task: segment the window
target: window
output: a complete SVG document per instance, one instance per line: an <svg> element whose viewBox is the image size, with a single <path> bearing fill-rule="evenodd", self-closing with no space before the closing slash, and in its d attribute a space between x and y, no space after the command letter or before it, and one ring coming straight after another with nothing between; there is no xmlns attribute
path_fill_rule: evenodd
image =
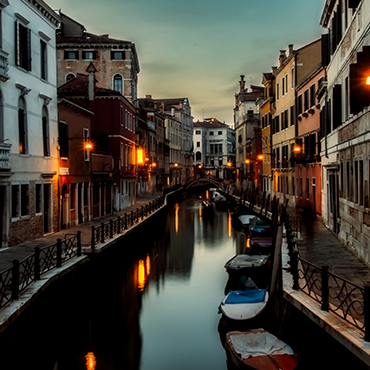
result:
<svg viewBox="0 0 370 370"><path fill-rule="evenodd" d="M294 88L294 69L291 69L291 88Z"/></svg>
<svg viewBox="0 0 370 370"><path fill-rule="evenodd" d="M71 210L75 209L76 197L76 183L74 183L70 185L70 210Z"/></svg>
<svg viewBox="0 0 370 370"><path fill-rule="evenodd" d="M40 40L40 54L41 72L41 78L45 80L47 80L47 43L42 40Z"/></svg>
<svg viewBox="0 0 370 370"><path fill-rule="evenodd" d="M315 84L313 84L312 86L311 84L310 91L310 107L314 107L315 105Z"/></svg>
<svg viewBox="0 0 370 370"><path fill-rule="evenodd" d="M12 218L16 218L22 216L28 216L29 214L29 185L27 184L22 184L20 185L12 185Z"/></svg>
<svg viewBox="0 0 370 370"><path fill-rule="evenodd" d="M223 165L223 160L221 156L218 161L218 165L221 166Z"/></svg>
<svg viewBox="0 0 370 370"><path fill-rule="evenodd" d="M111 59L114 60L124 60L125 58L125 52L123 51L111 51Z"/></svg>
<svg viewBox="0 0 370 370"><path fill-rule="evenodd" d="M69 60L75 60L79 59L79 55L78 50L65 50L64 53L64 59Z"/></svg>
<svg viewBox="0 0 370 370"><path fill-rule="evenodd" d="M214 132L212 131L210 131L210 136L213 136L214 134Z"/></svg>
<svg viewBox="0 0 370 370"><path fill-rule="evenodd" d="M201 133L201 131L200 130L196 130L195 134L196 132L196 135L200 135Z"/></svg>
<svg viewBox="0 0 370 370"><path fill-rule="evenodd" d="M292 127L295 123L294 107L295 109L294 105L290 107L290 124Z"/></svg>
<svg viewBox="0 0 370 370"><path fill-rule="evenodd" d="M279 84L277 84L276 87L276 99L279 100Z"/></svg>
<svg viewBox="0 0 370 370"><path fill-rule="evenodd" d="M21 67L28 71L31 71L31 30L23 25L17 21L16 24L16 61L16 65Z"/></svg>
<svg viewBox="0 0 370 370"><path fill-rule="evenodd" d="M118 74L117 73L114 77L113 82L113 90L120 92L122 95L123 90L122 89L122 76Z"/></svg>
<svg viewBox="0 0 370 370"><path fill-rule="evenodd" d="M36 214L38 214L42 212L42 189L41 184L36 184L35 191L35 210Z"/></svg>
<svg viewBox="0 0 370 370"><path fill-rule="evenodd" d="M218 131L218 135L222 135L222 131Z"/></svg>
<svg viewBox="0 0 370 370"><path fill-rule="evenodd" d="M49 136L49 126L48 111L46 107L47 106L43 106L42 111L42 128L43 148L43 154L45 157L49 157L50 155Z"/></svg>
<svg viewBox="0 0 370 370"><path fill-rule="evenodd" d="M309 108L309 91L307 88L304 92L304 111L307 111Z"/></svg>
<svg viewBox="0 0 370 370"><path fill-rule="evenodd" d="M95 51L82 51L82 59L89 60L94 60L95 58Z"/></svg>
<svg viewBox="0 0 370 370"><path fill-rule="evenodd" d="M201 160L201 152L197 151L199 152L196 152L196 160L199 161Z"/></svg>
<svg viewBox="0 0 370 370"><path fill-rule="evenodd" d="M26 143L27 137L27 127L26 116L25 105L25 101L23 97L20 97L18 101L18 118L19 140L19 150L20 154L27 154L27 147Z"/></svg>
<svg viewBox="0 0 370 370"><path fill-rule="evenodd" d="M197 148L198 147L200 147L200 142L198 140L196 143Z"/></svg>
<svg viewBox="0 0 370 370"><path fill-rule="evenodd" d="M297 109L297 113L298 115L302 114L302 95L300 95L298 96Z"/></svg>
<svg viewBox="0 0 370 370"><path fill-rule="evenodd" d="M306 199L309 199L309 179L310 178L306 177Z"/></svg>
<svg viewBox="0 0 370 370"><path fill-rule="evenodd" d="M63 158L68 158L69 153L69 149L68 130L68 126L67 124L63 122L59 122L59 137L60 157Z"/></svg>
<svg viewBox="0 0 370 370"><path fill-rule="evenodd" d="M66 75L65 80L67 82L68 82L74 79L75 77L76 76L72 73L70 73Z"/></svg>

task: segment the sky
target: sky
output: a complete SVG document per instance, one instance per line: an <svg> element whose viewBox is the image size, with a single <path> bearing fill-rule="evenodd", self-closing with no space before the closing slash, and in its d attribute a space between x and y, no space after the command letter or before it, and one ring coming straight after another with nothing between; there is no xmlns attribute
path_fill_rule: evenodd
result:
<svg viewBox="0 0 370 370"><path fill-rule="evenodd" d="M246 87L252 85L262 85L262 73L271 72L271 67L278 65L279 50L288 50L288 45L292 43L295 50L321 37L327 31L320 26L320 19L326 0L229 0L225 1L209 0L88 0L44 0L52 9L61 11L85 26L88 32L99 35L108 34L112 38L135 42L140 68L138 79L138 97L143 98L149 94L155 99L188 97L195 121L213 117L228 124L232 124L235 95L239 90L240 75L245 75Z"/></svg>

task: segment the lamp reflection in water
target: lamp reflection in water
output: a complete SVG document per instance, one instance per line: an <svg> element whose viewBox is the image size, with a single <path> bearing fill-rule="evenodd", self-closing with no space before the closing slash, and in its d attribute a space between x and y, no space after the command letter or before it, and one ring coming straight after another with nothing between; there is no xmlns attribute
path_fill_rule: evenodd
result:
<svg viewBox="0 0 370 370"><path fill-rule="evenodd" d="M88 352L86 356L85 355L86 362L86 366L87 370L95 370L96 365L96 361L95 356L93 352Z"/></svg>
<svg viewBox="0 0 370 370"><path fill-rule="evenodd" d="M251 248L251 242L250 237L247 237L246 240L246 251L249 251Z"/></svg>
<svg viewBox="0 0 370 370"><path fill-rule="evenodd" d="M232 231L232 220L231 213L229 213L228 216L228 237L231 237Z"/></svg>
<svg viewBox="0 0 370 370"><path fill-rule="evenodd" d="M143 291L148 280L148 278L150 274L151 264L149 255L147 255L145 260L141 259L138 262L138 287L139 291Z"/></svg>
<svg viewBox="0 0 370 370"><path fill-rule="evenodd" d="M176 203L175 206L175 230L177 234L179 230L179 210L180 208L178 203Z"/></svg>

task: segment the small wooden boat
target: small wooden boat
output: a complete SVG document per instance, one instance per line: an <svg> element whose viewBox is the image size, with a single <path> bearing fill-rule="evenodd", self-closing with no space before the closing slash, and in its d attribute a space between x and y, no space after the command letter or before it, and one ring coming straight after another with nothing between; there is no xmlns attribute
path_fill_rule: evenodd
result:
<svg viewBox="0 0 370 370"><path fill-rule="evenodd" d="M272 334L262 329L253 329L246 331L231 331L226 334L225 348L229 359L238 369L271 370L293 370L297 367L298 359L291 348L285 343Z"/></svg>
<svg viewBox="0 0 370 370"><path fill-rule="evenodd" d="M273 238L271 237L252 237L249 242L247 247L245 253L250 254L268 254L272 253L273 249L272 242L273 244Z"/></svg>
<svg viewBox="0 0 370 370"><path fill-rule="evenodd" d="M268 224L263 224L255 223L255 224L250 226L249 230L252 237L271 237L273 232L273 228L272 225Z"/></svg>
<svg viewBox="0 0 370 370"><path fill-rule="evenodd" d="M230 277L239 277L244 276L251 277L254 281L260 275L264 275L267 271L270 265L270 255L250 254L238 254L226 262L224 266L226 270Z"/></svg>
<svg viewBox="0 0 370 370"><path fill-rule="evenodd" d="M245 290L230 291L225 297L222 301L219 307L219 312L229 319L234 320L248 320L253 318L260 314L265 308L267 304L269 296L266 289L247 289Z"/></svg>
<svg viewBox="0 0 370 370"><path fill-rule="evenodd" d="M257 216L248 214L245 214L238 217L241 227L244 231L248 232L251 225L254 225L255 221L256 223Z"/></svg>

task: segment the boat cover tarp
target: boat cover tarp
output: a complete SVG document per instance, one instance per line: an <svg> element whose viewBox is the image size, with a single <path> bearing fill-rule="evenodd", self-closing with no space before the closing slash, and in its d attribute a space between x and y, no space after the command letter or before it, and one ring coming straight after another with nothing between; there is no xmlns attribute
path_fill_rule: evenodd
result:
<svg viewBox="0 0 370 370"><path fill-rule="evenodd" d="M243 215L239 216L239 218L240 222L244 225L249 225L256 221L256 219L257 217L253 215Z"/></svg>
<svg viewBox="0 0 370 370"><path fill-rule="evenodd" d="M230 304L253 303L263 302L265 299L266 294L266 290L264 289L250 289L246 290L243 290L231 291L225 301L226 304Z"/></svg>
<svg viewBox="0 0 370 370"><path fill-rule="evenodd" d="M230 269L237 269L255 267L260 267L264 265L268 262L269 256L270 255L254 255L240 254L233 257L233 258L226 262L225 267L225 268Z"/></svg>
<svg viewBox="0 0 370 370"><path fill-rule="evenodd" d="M280 340L272 334L262 329L256 332L245 332L233 334L231 332L229 336L232 345L236 353L237 353L244 359L249 357L269 355L275 355L294 354L291 348L285 343Z"/></svg>

